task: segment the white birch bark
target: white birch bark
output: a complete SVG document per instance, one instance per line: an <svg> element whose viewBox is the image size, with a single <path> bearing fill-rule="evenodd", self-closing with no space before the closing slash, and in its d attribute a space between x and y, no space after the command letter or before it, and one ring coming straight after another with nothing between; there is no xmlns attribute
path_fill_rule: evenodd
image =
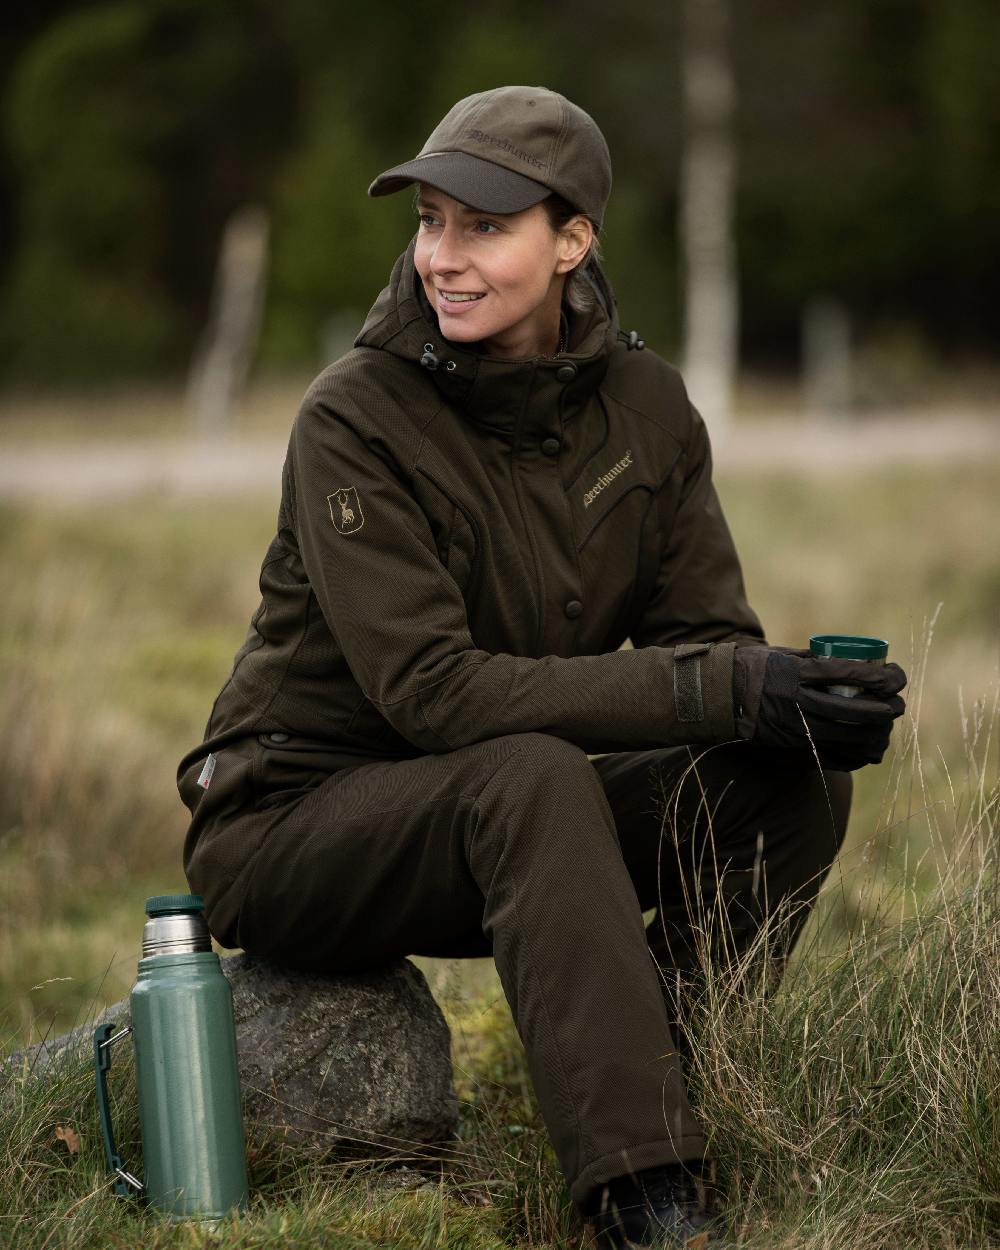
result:
<svg viewBox="0 0 1000 1250"><path fill-rule="evenodd" d="M211 315L194 360L188 381L188 406L197 432L204 437L219 437L228 432L233 405L245 387L257 341L263 309L266 280L269 224L267 212L259 207L247 206L233 214L225 227L217 267Z"/></svg>
<svg viewBox="0 0 1000 1250"><path fill-rule="evenodd" d="M684 324L683 369L689 393L715 438L724 435L730 423L738 358L738 281L734 233L736 153L733 125L737 89L731 60L728 0L684 0L683 68L684 134L680 190L680 225L684 278Z"/></svg>
<svg viewBox="0 0 1000 1250"><path fill-rule="evenodd" d="M805 409L808 418L814 421L843 420L850 415L854 395L853 366L850 321L846 306L831 297L816 296L806 303L803 317L802 340L802 377Z"/></svg>

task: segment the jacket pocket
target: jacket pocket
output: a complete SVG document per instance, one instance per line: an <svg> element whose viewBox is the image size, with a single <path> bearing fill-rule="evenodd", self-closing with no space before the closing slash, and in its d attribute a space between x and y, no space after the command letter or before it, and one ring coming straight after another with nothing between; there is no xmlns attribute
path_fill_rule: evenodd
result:
<svg viewBox="0 0 1000 1250"><path fill-rule="evenodd" d="M571 494L579 539L577 547L581 550L610 517L627 525L630 518L634 521L644 517L652 499L658 498L680 459L680 450L654 450L637 446L635 453L629 447L621 458L603 472L598 471L599 465L592 461L573 486Z"/></svg>
<svg viewBox="0 0 1000 1250"><path fill-rule="evenodd" d="M268 734L259 734L256 742L253 761L253 785L255 810L262 810L281 805L317 786L342 767L342 754L336 755L328 742L303 737Z"/></svg>

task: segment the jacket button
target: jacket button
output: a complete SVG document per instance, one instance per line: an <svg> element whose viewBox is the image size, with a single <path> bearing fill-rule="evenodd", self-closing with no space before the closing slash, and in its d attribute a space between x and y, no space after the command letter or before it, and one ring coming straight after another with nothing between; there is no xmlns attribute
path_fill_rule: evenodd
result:
<svg viewBox="0 0 1000 1250"><path fill-rule="evenodd" d="M281 744L288 742L289 738L289 734L281 732L272 732L269 736L270 741L274 743Z"/></svg>
<svg viewBox="0 0 1000 1250"><path fill-rule="evenodd" d="M567 383L571 381L576 377L577 371L576 367L571 364L564 364L556 372L556 376L557 380L563 383Z"/></svg>
<svg viewBox="0 0 1000 1250"><path fill-rule="evenodd" d="M541 449L546 456L554 456L559 452L561 444L559 439L551 437L542 441L541 445Z"/></svg>
<svg viewBox="0 0 1000 1250"><path fill-rule="evenodd" d="M568 619L577 619L583 612L583 605L581 601L577 600L570 600L565 605L564 611Z"/></svg>

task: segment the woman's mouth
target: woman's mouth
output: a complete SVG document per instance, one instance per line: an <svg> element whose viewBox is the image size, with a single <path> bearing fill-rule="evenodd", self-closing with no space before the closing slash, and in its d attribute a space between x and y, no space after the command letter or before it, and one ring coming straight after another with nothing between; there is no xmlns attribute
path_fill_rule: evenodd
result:
<svg viewBox="0 0 1000 1250"><path fill-rule="evenodd" d="M449 305L467 305L484 298L485 293L460 292L451 292L440 290L437 293L440 300Z"/></svg>

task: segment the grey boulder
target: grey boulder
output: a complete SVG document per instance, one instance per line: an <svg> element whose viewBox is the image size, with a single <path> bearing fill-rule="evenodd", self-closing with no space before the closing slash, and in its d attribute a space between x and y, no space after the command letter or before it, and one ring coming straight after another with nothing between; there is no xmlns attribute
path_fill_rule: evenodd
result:
<svg viewBox="0 0 1000 1250"><path fill-rule="evenodd" d="M242 1093L248 1127L260 1126L294 1138L348 1146L376 1145L406 1155L411 1147L448 1140L457 1129L458 1107L452 1077L449 1028L420 971L406 959L362 974L334 975L296 971L241 954L221 960L232 987ZM14 1055L8 1064L42 1074L62 1059L81 1059L92 1047L93 1023ZM98 1021L129 1022L129 1003L127 999L103 1012Z"/></svg>

